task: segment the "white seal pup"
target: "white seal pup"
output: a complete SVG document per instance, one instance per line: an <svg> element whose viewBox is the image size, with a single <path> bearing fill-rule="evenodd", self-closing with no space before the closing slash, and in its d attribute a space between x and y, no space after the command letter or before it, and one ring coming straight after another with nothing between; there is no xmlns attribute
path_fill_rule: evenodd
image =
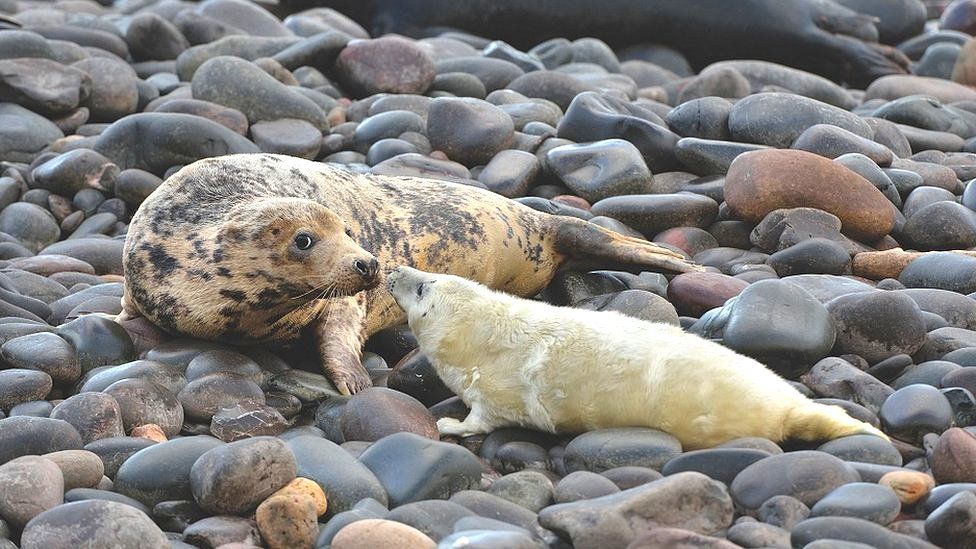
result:
<svg viewBox="0 0 976 549"><path fill-rule="evenodd" d="M445 417L436 423L441 434L467 436L507 426L522 426L549 432L574 433L603 428L631 426L647 427L665 431L678 438L686 450L712 447L738 437L762 437L778 442L788 439L818 441L856 434L872 434L888 439L879 429L848 416L842 408L813 402L759 362L671 325L644 321L614 312L601 312L554 306L498 292L472 281L452 275L433 274L401 266L388 275L387 285L399 305L404 309L421 350L426 353L442 380L472 410L463 421Z"/></svg>

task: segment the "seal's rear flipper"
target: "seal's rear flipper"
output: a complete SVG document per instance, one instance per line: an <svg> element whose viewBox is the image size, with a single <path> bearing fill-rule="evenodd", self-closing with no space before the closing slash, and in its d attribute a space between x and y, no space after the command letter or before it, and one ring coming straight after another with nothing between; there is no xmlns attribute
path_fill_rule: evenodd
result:
<svg viewBox="0 0 976 549"><path fill-rule="evenodd" d="M838 406L810 402L799 406L790 411L783 426L785 438L792 438L809 441L823 441L842 437L862 434L878 436L886 440L890 440L884 433L871 425L853 418Z"/></svg>
<svg viewBox="0 0 976 549"><path fill-rule="evenodd" d="M701 271L702 267L687 260L679 253L645 240L625 236L592 223L571 217L554 216L555 247L559 252L576 259L597 259L635 267L680 272Z"/></svg>

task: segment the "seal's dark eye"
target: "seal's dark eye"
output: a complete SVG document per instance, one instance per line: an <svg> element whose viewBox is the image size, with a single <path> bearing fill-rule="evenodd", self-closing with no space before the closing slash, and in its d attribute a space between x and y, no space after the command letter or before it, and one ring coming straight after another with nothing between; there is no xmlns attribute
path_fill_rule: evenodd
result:
<svg viewBox="0 0 976 549"><path fill-rule="evenodd" d="M345 230L345 234L350 237L354 236L353 235L352 231L350 228L346 228Z"/></svg>
<svg viewBox="0 0 976 549"><path fill-rule="evenodd" d="M417 297L422 297L424 289L425 283L422 283L417 286L416 293Z"/></svg>
<svg viewBox="0 0 976 549"><path fill-rule="evenodd" d="M310 249L314 245L314 241L312 237L306 233L300 233L295 237L294 242L295 246L300 250L304 251Z"/></svg>

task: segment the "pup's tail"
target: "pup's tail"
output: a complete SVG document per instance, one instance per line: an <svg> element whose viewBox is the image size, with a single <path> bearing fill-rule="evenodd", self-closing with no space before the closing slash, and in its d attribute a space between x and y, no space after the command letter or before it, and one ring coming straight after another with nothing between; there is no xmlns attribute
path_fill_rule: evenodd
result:
<svg viewBox="0 0 976 549"><path fill-rule="evenodd" d="M792 438L809 441L824 441L846 436L861 434L868 434L878 436L886 440L890 440L884 433L867 423L852 418L840 406L826 405L814 402L799 405L790 411L785 421L784 428L784 438Z"/></svg>
<svg viewBox="0 0 976 549"><path fill-rule="evenodd" d="M633 267L681 272L700 271L702 267L687 260L680 254L669 249L644 240L628 237L584 220L565 216L551 216L554 223L555 246L558 251L570 257L580 259L596 259Z"/></svg>

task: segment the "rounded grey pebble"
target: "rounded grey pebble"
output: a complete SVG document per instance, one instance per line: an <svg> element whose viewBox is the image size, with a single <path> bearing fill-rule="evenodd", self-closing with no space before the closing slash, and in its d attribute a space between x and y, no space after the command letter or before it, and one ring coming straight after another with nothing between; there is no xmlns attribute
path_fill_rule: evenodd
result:
<svg viewBox="0 0 976 549"><path fill-rule="evenodd" d="M164 547L169 544L166 537L147 515L125 504L98 500L87 500L58 506L35 517L25 528L21 538L21 549L45 549L55 547L76 547L86 545L124 549L136 549L144 547Z"/></svg>
<svg viewBox="0 0 976 549"><path fill-rule="evenodd" d="M207 451L194 462L189 475L190 485L194 498L202 508L216 514L237 514L252 510L263 500L295 478L297 473L297 465L294 455L284 442L275 437L259 436L225 444Z"/></svg>
<svg viewBox="0 0 976 549"><path fill-rule="evenodd" d="M893 490L889 487L871 483L855 482L838 487L826 495L811 508L810 517L829 516L841 516L859 518L871 521L886 526L894 520L901 510L901 503Z"/></svg>

